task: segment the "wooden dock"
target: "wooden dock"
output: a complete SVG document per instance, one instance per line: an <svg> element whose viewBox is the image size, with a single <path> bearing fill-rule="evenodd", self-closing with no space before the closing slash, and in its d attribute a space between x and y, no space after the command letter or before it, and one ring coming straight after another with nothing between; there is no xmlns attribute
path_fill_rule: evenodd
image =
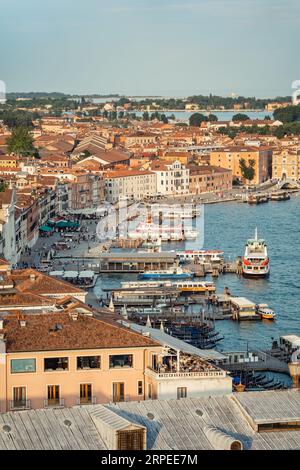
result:
<svg viewBox="0 0 300 470"><path fill-rule="evenodd" d="M149 270L164 270L177 267L177 258L176 253L170 252L148 253L136 252L138 253L130 253L127 252L123 253L109 253L101 254L99 258L99 273L140 273Z"/></svg>

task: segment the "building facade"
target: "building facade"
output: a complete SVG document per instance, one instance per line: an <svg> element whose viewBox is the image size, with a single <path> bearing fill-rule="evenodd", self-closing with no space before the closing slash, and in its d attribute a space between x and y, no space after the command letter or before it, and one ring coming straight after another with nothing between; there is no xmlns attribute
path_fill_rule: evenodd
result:
<svg viewBox="0 0 300 470"><path fill-rule="evenodd" d="M156 174L157 182L157 194L163 195L188 194L189 192L189 169L184 166L180 161L176 161L170 164L158 162L153 162L151 166L152 171Z"/></svg>
<svg viewBox="0 0 300 470"><path fill-rule="evenodd" d="M212 165L231 170L233 177L248 183L255 184L259 184L267 180L271 177L272 165L272 149L265 147L242 147L235 146L231 147L223 148L210 152L210 164ZM249 181L244 179L241 171L240 164L241 160L244 160L247 166L253 162L254 174L253 180Z"/></svg>
<svg viewBox="0 0 300 470"><path fill-rule="evenodd" d="M290 179L296 181L300 179L300 151L295 149L284 148L274 152L273 156L272 169L272 177L281 180Z"/></svg>
<svg viewBox="0 0 300 470"><path fill-rule="evenodd" d="M117 171L107 172L105 176L105 188L106 200L112 203L117 202L121 198L131 198L136 200L140 200L147 196L151 196L157 194L157 183L156 174L151 171L125 170L121 170Z"/></svg>
<svg viewBox="0 0 300 470"><path fill-rule="evenodd" d="M195 194L200 194L205 192L224 191L232 189L232 172L231 170L208 165L204 165L202 166L193 166L189 167L190 172L189 183L189 187L190 193Z"/></svg>

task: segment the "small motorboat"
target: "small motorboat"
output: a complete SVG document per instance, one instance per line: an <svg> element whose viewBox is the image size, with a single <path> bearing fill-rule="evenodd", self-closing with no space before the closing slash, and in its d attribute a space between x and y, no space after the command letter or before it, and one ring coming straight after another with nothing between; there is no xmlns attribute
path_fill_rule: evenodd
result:
<svg viewBox="0 0 300 470"><path fill-rule="evenodd" d="M266 305L262 304L264 305L258 305L257 312L257 314L261 316L262 319L271 320L275 320L276 316L275 312L270 308Z"/></svg>

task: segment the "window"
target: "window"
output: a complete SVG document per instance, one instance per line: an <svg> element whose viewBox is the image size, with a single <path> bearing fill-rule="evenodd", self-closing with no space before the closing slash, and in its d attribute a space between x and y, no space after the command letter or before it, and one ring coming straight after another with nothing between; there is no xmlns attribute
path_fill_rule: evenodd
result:
<svg viewBox="0 0 300 470"><path fill-rule="evenodd" d="M151 363L152 368L153 370L157 370L158 364L158 358L156 354L152 354Z"/></svg>
<svg viewBox="0 0 300 470"><path fill-rule="evenodd" d="M125 386L123 382L117 382L113 383L113 402L121 402L125 401L125 393L124 395Z"/></svg>
<svg viewBox="0 0 300 470"><path fill-rule="evenodd" d="M138 381L138 395L143 395L143 381Z"/></svg>
<svg viewBox="0 0 300 470"><path fill-rule="evenodd" d="M91 403L92 401L92 385L90 384L80 384L80 404Z"/></svg>
<svg viewBox="0 0 300 470"><path fill-rule="evenodd" d="M178 387L177 390L177 399L186 398L187 396L187 388L185 387Z"/></svg>
<svg viewBox="0 0 300 470"><path fill-rule="evenodd" d="M100 369L101 367L101 357L99 356L81 356L77 357L77 370L84 369Z"/></svg>
<svg viewBox="0 0 300 470"><path fill-rule="evenodd" d="M148 384L148 399L152 399L152 384Z"/></svg>
<svg viewBox="0 0 300 470"><path fill-rule="evenodd" d="M109 367L112 368L132 368L133 366L133 355L115 355L109 357Z"/></svg>
<svg viewBox="0 0 300 470"><path fill-rule="evenodd" d="M44 361L44 371L51 371L68 370L68 358L64 357L62 358L45 358Z"/></svg>
<svg viewBox="0 0 300 470"><path fill-rule="evenodd" d="M26 406L26 387L14 387L13 390L13 408L21 408Z"/></svg>
<svg viewBox="0 0 300 470"><path fill-rule="evenodd" d="M48 406L52 406L60 403L60 389L59 385L48 385L47 390L47 400Z"/></svg>
<svg viewBox="0 0 300 470"><path fill-rule="evenodd" d="M116 449L120 451L139 450L144 450L144 430L142 429L138 429L136 430L132 430L118 431L118 449Z"/></svg>
<svg viewBox="0 0 300 470"><path fill-rule="evenodd" d="M36 359L12 359L11 362L11 373L29 373L36 372Z"/></svg>

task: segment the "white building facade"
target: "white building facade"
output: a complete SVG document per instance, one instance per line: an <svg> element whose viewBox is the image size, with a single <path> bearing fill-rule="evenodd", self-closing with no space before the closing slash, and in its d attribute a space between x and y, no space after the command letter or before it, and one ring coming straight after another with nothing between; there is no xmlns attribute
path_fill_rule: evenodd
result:
<svg viewBox="0 0 300 470"><path fill-rule="evenodd" d="M182 165L180 161L176 161L170 164L153 164L152 171L156 174L157 180L157 193L161 195L189 194L189 169Z"/></svg>

